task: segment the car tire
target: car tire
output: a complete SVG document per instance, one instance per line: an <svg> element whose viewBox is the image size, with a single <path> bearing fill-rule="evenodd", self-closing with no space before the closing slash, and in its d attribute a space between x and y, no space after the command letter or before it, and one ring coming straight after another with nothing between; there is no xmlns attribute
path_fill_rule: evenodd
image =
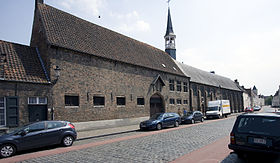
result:
<svg viewBox="0 0 280 163"><path fill-rule="evenodd" d="M202 122L204 122L204 118L202 116L201 121Z"/></svg>
<svg viewBox="0 0 280 163"><path fill-rule="evenodd" d="M156 126L157 131L158 130L161 130L162 128L162 126L159 122Z"/></svg>
<svg viewBox="0 0 280 163"><path fill-rule="evenodd" d="M191 124L194 124L195 123L194 119L191 119Z"/></svg>
<svg viewBox="0 0 280 163"><path fill-rule="evenodd" d="M179 126L179 122L177 121L175 121L174 127L178 127Z"/></svg>
<svg viewBox="0 0 280 163"><path fill-rule="evenodd" d="M62 145L66 147L72 146L73 142L74 142L74 138L72 136L68 135L64 137L63 137L62 141Z"/></svg>
<svg viewBox="0 0 280 163"><path fill-rule="evenodd" d="M1 158L4 158L12 156L15 154L16 150L15 146L11 144L5 144L1 146L0 149L0 154Z"/></svg>

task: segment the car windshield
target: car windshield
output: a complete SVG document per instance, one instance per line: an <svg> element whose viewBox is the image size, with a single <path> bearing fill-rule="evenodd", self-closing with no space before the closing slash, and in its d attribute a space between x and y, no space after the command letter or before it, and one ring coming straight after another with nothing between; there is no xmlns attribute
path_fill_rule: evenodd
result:
<svg viewBox="0 0 280 163"><path fill-rule="evenodd" d="M279 118L271 117L244 117L240 119L238 126L238 132L243 133L259 134L263 135L274 136L280 136L280 120Z"/></svg>
<svg viewBox="0 0 280 163"><path fill-rule="evenodd" d="M187 112L186 116L189 116L193 114L193 112Z"/></svg>
<svg viewBox="0 0 280 163"><path fill-rule="evenodd" d="M207 111L217 111L218 110L218 106L214 106L216 107L207 107Z"/></svg>
<svg viewBox="0 0 280 163"><path fill-rule="evenodd" d="M162 118L163 114L157 113L159 114L155 114L149 118L151 119L149 120L157 120Z"/></svg>
<svg viewBox="0 0 280 163"><path fill-rule="evenodd" d="M7 133L9 134L13 133L12 134L18 133L18 132L23 130L29 125L24 125L26 126L23 126L15 128L10 129Z"/></svg>

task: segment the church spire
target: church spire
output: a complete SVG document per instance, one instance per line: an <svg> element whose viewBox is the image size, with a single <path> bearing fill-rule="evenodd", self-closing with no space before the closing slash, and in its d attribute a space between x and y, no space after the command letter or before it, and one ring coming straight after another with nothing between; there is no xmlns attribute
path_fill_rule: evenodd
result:
<svg viewBox="0 0 280 163"><path fill-rule="evenodd" d="M175 43L176 35L174 33L172 24L170 11L170 7L168 5L168 9L167 26L166 33L164 37L165 39L165 52L167 52L172 58L176 60L176 52ZM169 0L168 3L169 5Z"/></svg>

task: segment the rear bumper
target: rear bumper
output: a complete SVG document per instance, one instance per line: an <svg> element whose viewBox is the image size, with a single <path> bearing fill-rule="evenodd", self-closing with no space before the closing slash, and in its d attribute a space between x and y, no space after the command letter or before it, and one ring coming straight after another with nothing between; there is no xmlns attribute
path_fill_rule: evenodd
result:
<svg viewBox="0 0 280 163"><path fill-rule="evenodd" d="M242 146L230 144L229 143L228 148L233 150L236 151L251 152L262 153L271 154L275 154L279 155L280 153L280 151L277 151L272 149L266 148L264 149L254 148L246 146Z"/></svg>

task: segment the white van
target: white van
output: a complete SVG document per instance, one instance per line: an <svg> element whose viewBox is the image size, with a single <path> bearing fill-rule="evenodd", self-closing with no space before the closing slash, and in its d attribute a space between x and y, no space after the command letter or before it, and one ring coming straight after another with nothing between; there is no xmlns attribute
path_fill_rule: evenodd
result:
<svg viewBox="0 0 280 163"><path fill-rule="evenodd" d="M206 110L206 117L209 118L217 117L218 118L226 117L231 113L230 104L229 100L217 100L215 101L210 101L208 102L208 106Z"/></svg>

